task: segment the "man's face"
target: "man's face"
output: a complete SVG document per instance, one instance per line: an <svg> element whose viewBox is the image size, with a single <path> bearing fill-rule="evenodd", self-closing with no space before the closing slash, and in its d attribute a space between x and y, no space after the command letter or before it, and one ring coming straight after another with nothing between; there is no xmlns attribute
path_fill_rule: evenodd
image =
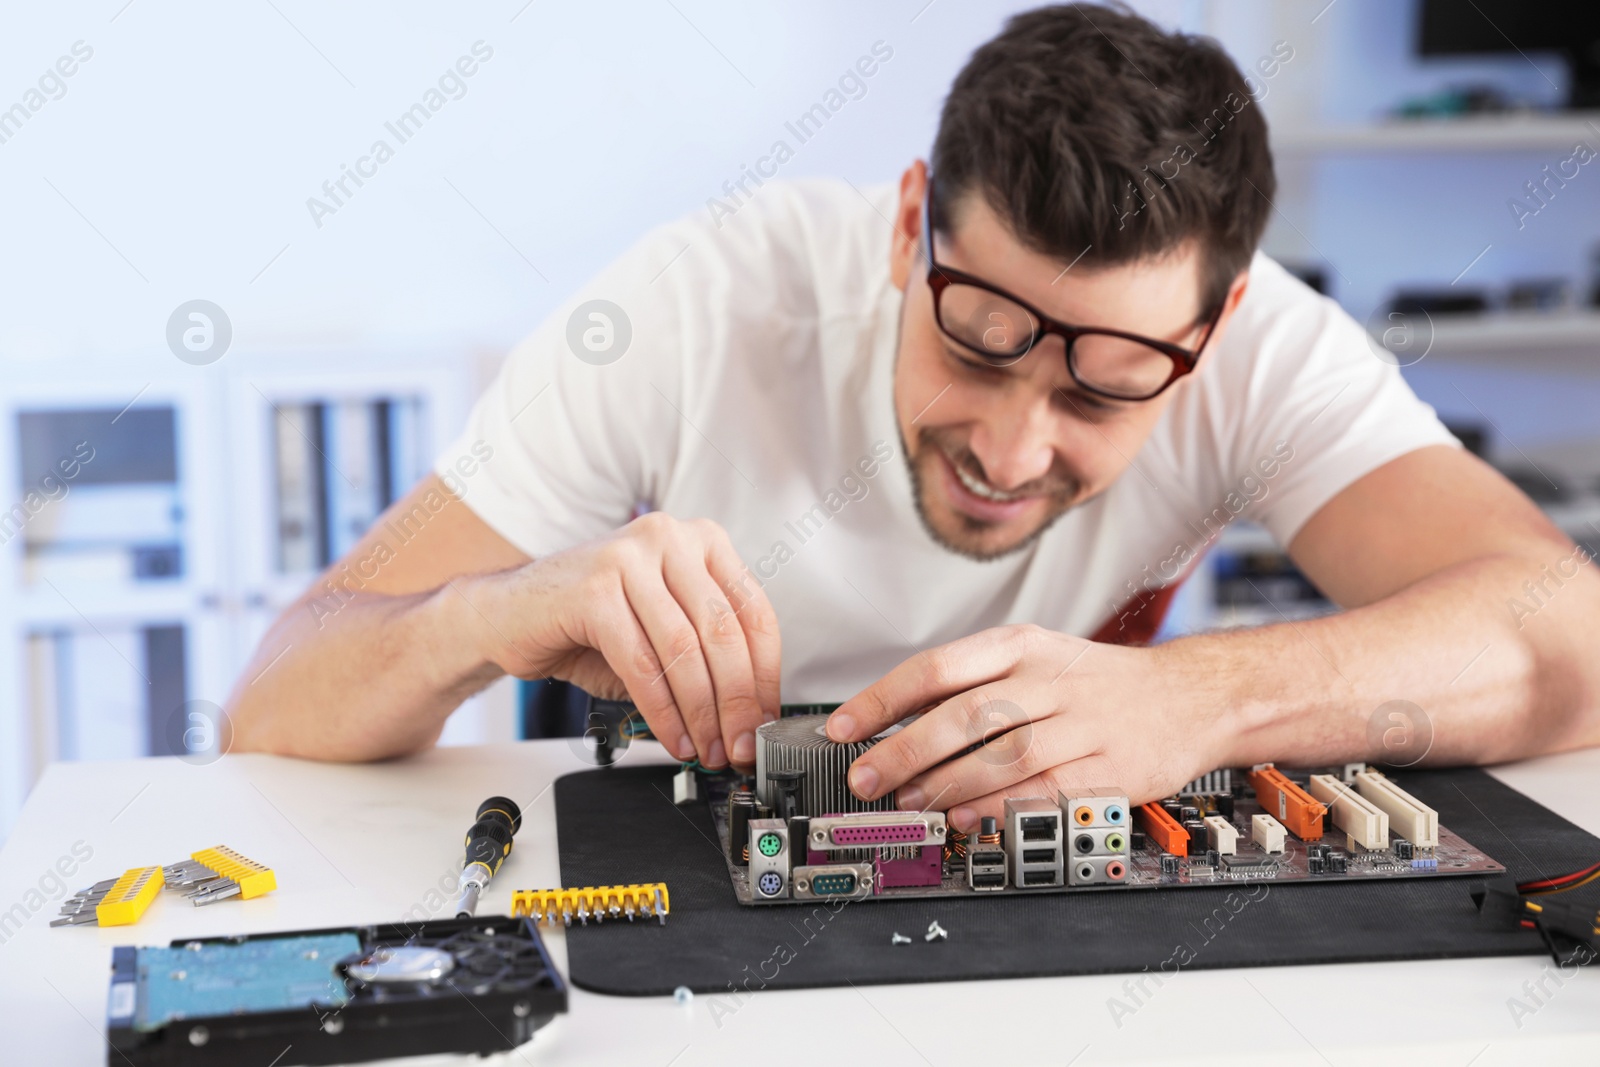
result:
<svg viewBox="0 0 1600 1067"><path fill-rule="evenodd" d="M1066 364L1063 341L1050 335L1011 366L991 367L944 335L934 320L933 293L928 285L921 209L927 171L917 162L903 177L891 266L894 281L905 293L894 379L896 414L922 520L932 536L950 550L977 559L992 559L1026 546L1064 512L1104 491L1130 465L1163 410L1189 382L1184 378L1153 400L1128 402L1097 397L1076 385ZM1052 318L1074 325L1109 327L1194 348L1200 342L1200 256L1192 244L1155 260L1089 271L1026 249L980 197L969 193L941 225L934 252L939 264L970 274L1018 297ZM1242 277L1229 295L1226 318L1243 292Z"/></svg>

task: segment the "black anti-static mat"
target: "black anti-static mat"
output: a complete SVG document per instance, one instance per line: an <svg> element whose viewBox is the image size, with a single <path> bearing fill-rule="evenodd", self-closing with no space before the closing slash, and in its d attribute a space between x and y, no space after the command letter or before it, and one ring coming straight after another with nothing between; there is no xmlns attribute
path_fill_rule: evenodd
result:
<svg viewBox="0 0 1600 1067"><path fill-rule="evenodd" d="M746 907L736 902L706 804L678 808L672 803L671 766L590 770L562 777L555 785L562 882L569 886L665 881L670 890L670 915L664 927L609 922L574 928L567 934L569 977L576 987L613 995L657 995L685 985L698 992L725 992L730 983L755 989L1124 972L1162 967L1198 968L1533 954L1544 950L1532 931L1504 930L1480 923L1468 891L1483 880L1471 876L1316 884L1237 883L1215 888L1150 889L987 898ZM1574 871L1600 860L1600 840L1476 768L1396 774L1397 782L1439 811L1442 823L1505 865L1518 881ZM934 917L949 931L948 941L928 946L920 936ZM895 930L916 938L912 945L889 948Z"/></svg>

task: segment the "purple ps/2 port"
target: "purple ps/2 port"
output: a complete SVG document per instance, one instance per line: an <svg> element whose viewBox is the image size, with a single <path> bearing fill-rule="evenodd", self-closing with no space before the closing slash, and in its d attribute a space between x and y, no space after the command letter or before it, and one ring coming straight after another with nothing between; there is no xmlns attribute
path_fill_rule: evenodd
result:
<svg viewBox="0 0 1600 1067"><path fill-rule="evenodd" d="M832 843L836 846L867 846L923 843L927 837L927 826L920 822L912 823L863 826L834 827L831 832Z"/></svg>

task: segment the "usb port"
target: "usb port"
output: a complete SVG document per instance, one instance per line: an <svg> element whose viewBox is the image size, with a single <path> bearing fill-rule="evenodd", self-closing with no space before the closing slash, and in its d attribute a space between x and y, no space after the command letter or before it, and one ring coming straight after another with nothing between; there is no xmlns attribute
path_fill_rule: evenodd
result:
<svg viewBox="0 0 1600 1067"><path fill-rule="evenodd" d="M1020 819L1020 825L1024 841L1052 840L1055 838L1059 824L1057 815L1040 815L1036 816L1025 816Z"/></svg>
<svg viewBox="0 0 1600 1067"><path fill-rule="evenodd" d="M1044 871L1023 871L1023 885L1057 885L1057 874L1052 870Z"/></svg>
<svg viewBox="0 0 1600 1067"><path fill-rule="evenodd" d="M974 874L971 879L971 884L974 888L1001 887L1005 884L1005 876L1001 874Z"/></svg>
<svg viewBox="0 0 1600 1067"><path fill-rule="evenodd" d="M1046 863L1053 864L1057 857L1056 849L1025 849L1022 854L1023 864L1037 864Z"/></svg>
<svg viewBox="0 0 1600 1067"><path fill-rule="evenodd" d="M1004 854L999 852L986 852L980 853L974 852L971 857L972 866L977 867L1003 866L1005 862Z"/></svg>

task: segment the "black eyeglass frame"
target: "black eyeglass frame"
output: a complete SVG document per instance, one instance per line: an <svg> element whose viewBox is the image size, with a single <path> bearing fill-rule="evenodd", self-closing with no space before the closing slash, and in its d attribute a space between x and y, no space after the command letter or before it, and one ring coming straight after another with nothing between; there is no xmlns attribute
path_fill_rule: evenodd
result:
<svg viewBox="0 0 1600 1067"><path fill-rule="evenodd" d="M1212 314L1198 346L1192 350L1179 345L1109 328L1073 326L1047 316L1022 299L975 276L938 264L934 254L933 179L930 173L926 182L924 213L924 238L929 266L927 281L932 292L935 322L942 333L953 342L990 365L1008 366L1022 359L1046 337L1054 335L1063 339L1067 367L1076 385L1090 394L1119 401L1138 402L1153 399L1195 369L1221 318L1226 302L1220 304ZM955 336L944 324L940 312L940 300L945 288L954 283L976 287L1016 304L1038 321L1039 327L1027 347L1000 360ZM1152 392L1139 395L1122 394L1089 384L1080 375L1074 356L1074 344L1078 337L1090 335L1107 336L1142 344L1167 356L1172 360L1173 368L1166 381Z"/></svg>

